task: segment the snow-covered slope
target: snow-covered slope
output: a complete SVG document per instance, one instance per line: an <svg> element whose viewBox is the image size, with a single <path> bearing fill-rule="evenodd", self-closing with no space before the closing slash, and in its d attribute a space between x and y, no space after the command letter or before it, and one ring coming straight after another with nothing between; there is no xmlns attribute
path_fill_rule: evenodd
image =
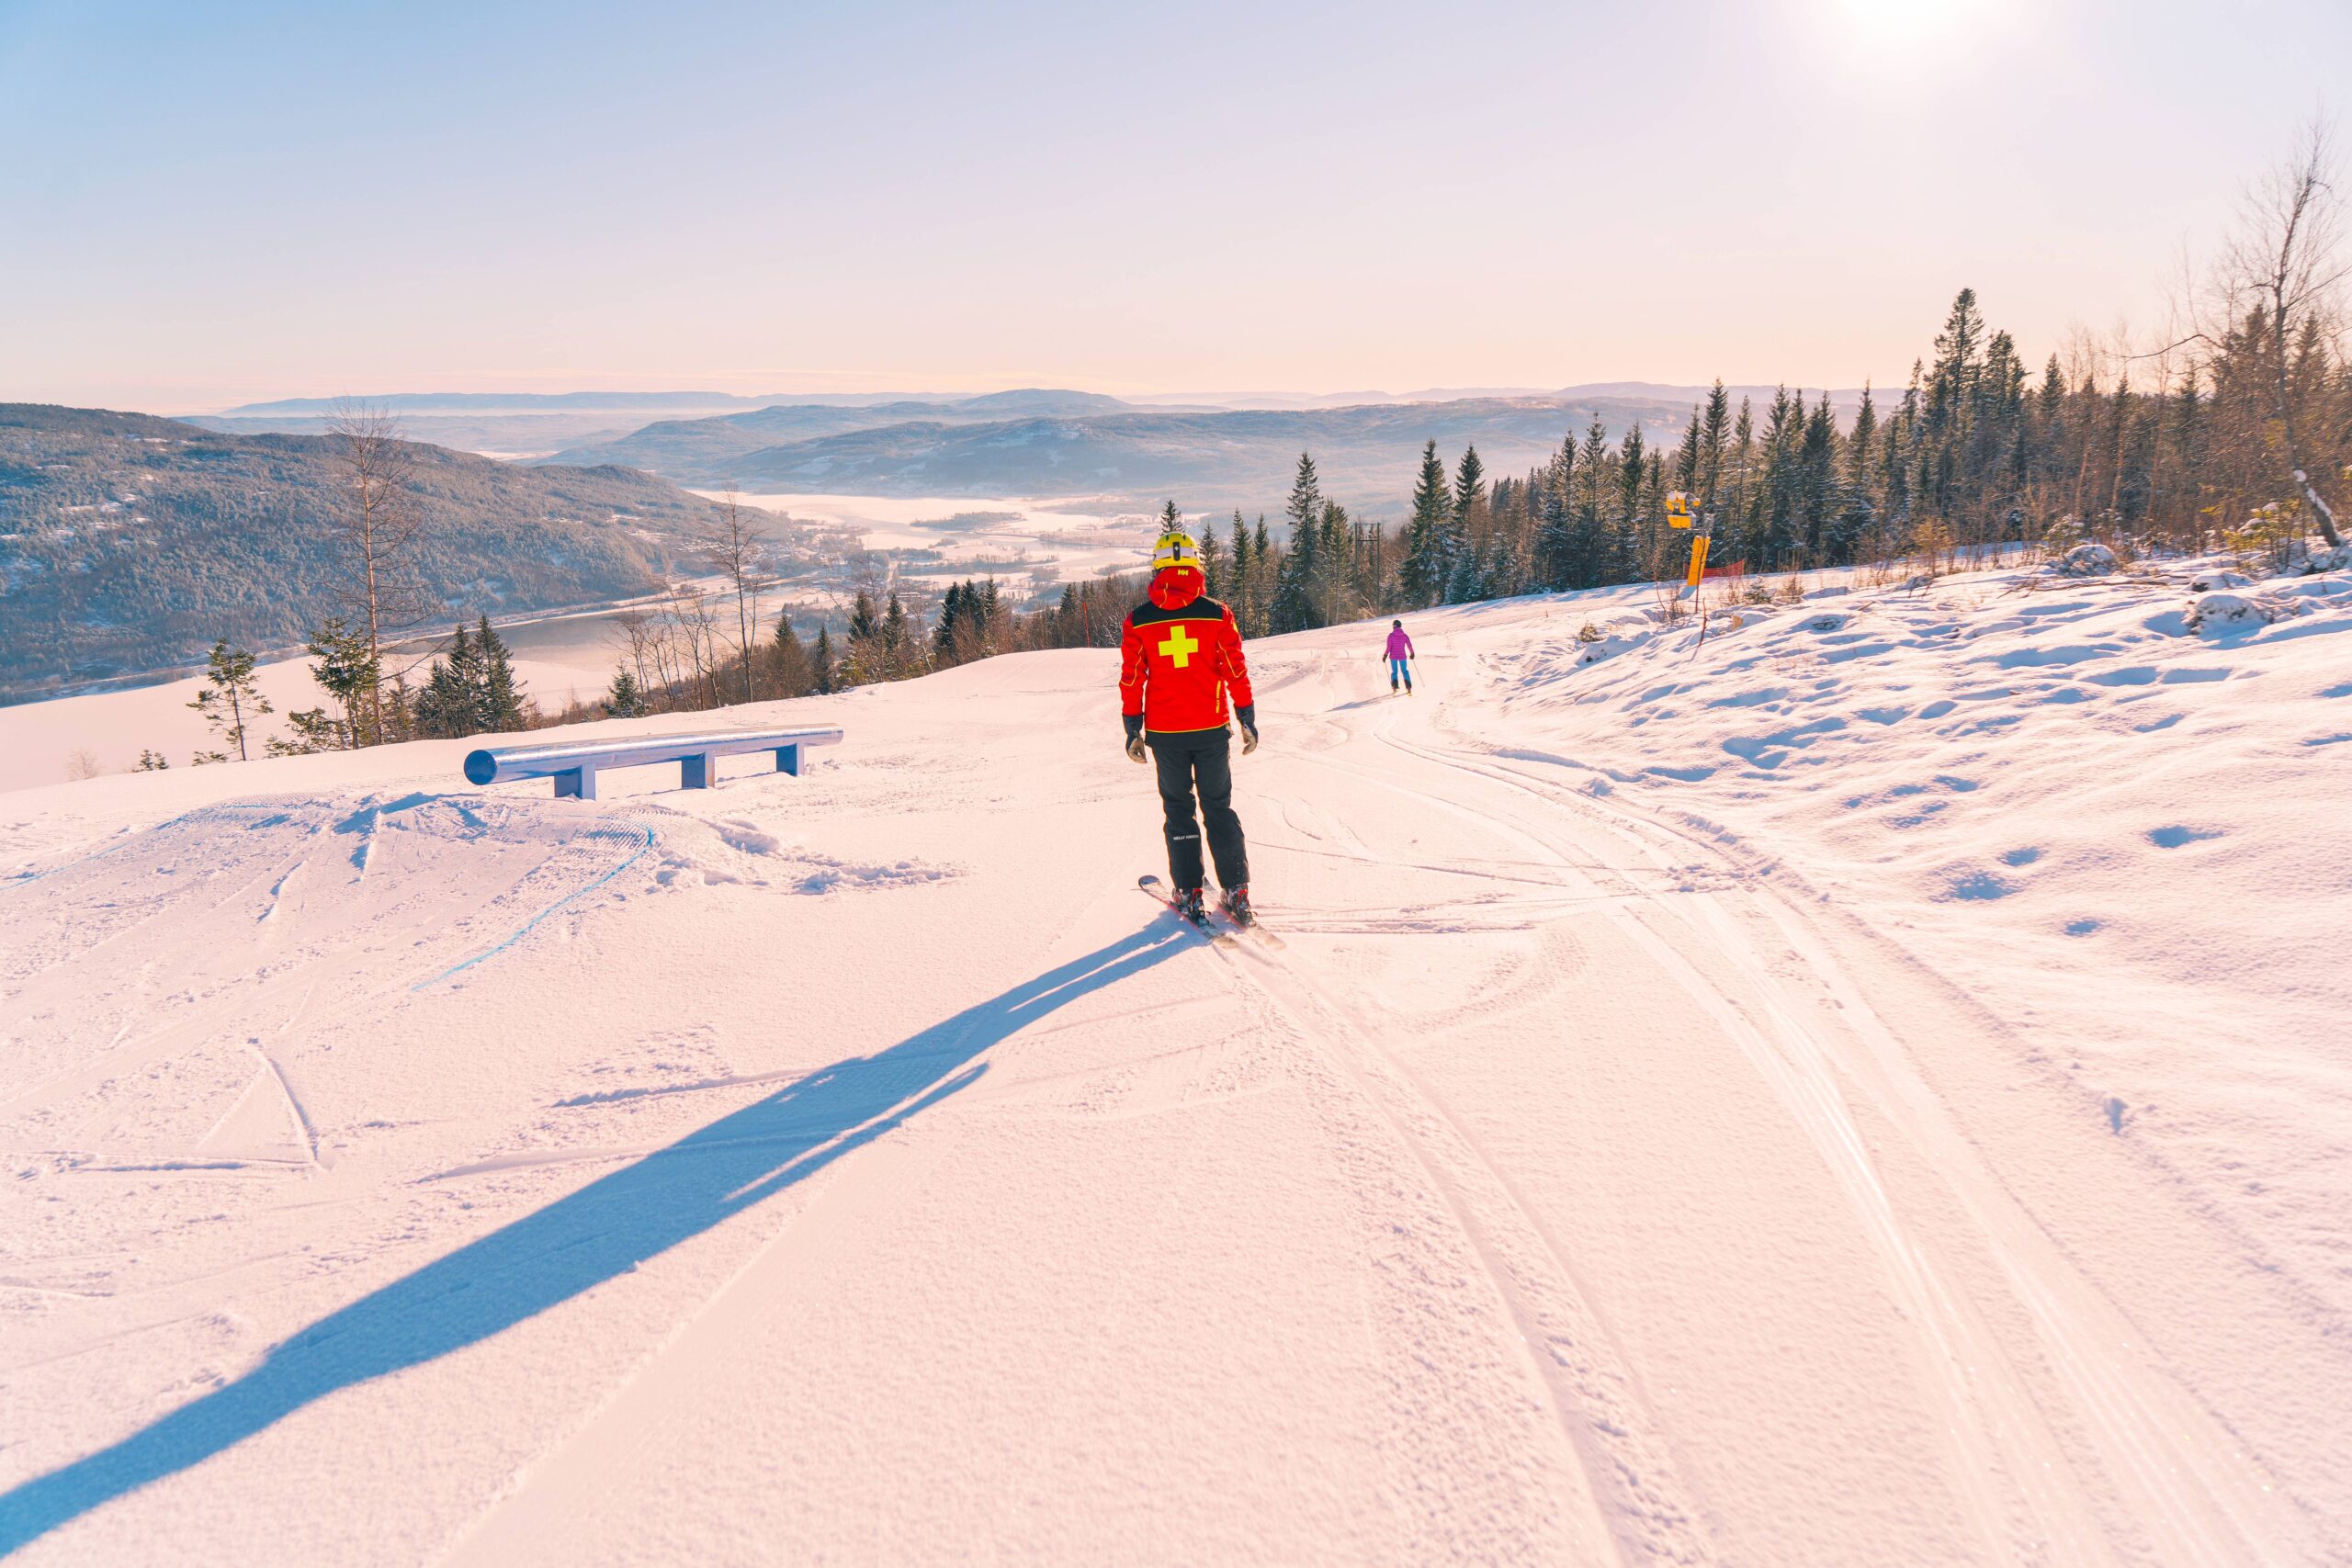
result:
<svg viewBox="0 0 2352 1568"><path fill-rule="evenodd" d="M912 1561L2324 1563L2352 1557L2352 1074L2339 941L2351 909L2343 604L2231 637L2188 633L2182 583L1978 577L1660 630L1634 592L1470 607L1415 619L1423 691L1387 695L1374 627L1343 627L1256 647L1266 746L1237 769L1261 901L1287 945L1210 949L1132 889L1160 860L1149 776L1117 753L1107 654L1035 654L741 717L840 722L850 738L797 781L740 768L706 794L647 771L598 804L459 786L456 744L98 780L0 797L0 1544L32 1562Z"/></svg>

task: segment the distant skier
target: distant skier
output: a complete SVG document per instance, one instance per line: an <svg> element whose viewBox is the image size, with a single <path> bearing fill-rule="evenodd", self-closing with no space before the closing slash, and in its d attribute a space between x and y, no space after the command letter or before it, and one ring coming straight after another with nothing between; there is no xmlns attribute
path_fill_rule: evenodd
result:
<svg viewBox="0 0 2352 1568"><path fill-rule="evenodd" d="M1128 615L1123 627L1120 686L1127 755L1140 764L1151 750L1164 808L1170 879L1179 912L1197 923L1204 919L1201 825L1193 814L1196 791L1227 912L1240 925L1251 922L1246 847L1241 824L1232 807L1228 694L1240 728L1245 756L1259 745L1253 698L1237 622L1227 606L1206 597L1197 543L1182 532L1169 532L1157 541L1148 600Z"/></svg>
<svg viewBox="0 0 2352 1568"><path fill-rule="evenodd" d="M1410 662L1414 656L1413 646L1399 619L1392 621L1392 628L1386 639L1385 656L1389 664L1392 695L1396 693L1401 679L1406 694L1412 694L1413 684Z"/></svg>

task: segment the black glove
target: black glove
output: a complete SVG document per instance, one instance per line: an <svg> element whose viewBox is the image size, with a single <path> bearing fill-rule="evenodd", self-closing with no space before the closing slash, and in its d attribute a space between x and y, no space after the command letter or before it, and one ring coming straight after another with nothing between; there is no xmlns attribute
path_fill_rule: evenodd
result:
<svg viewBox="0 0 2352 1568"><path fill-rule="evenodd" d="M1144 739L1144 716L1139 715L1122 715L1125 735L1125 750L1131 760L1140 764L1147 761Z"/></svg>
<svg viewBox="0 0 2352 1568"><path fill-rule="evenodd" d="M1242 750L1246 757L1258 748L1260 738L1255 720L1254 704L1236 710L1243 739Z"/></svg>

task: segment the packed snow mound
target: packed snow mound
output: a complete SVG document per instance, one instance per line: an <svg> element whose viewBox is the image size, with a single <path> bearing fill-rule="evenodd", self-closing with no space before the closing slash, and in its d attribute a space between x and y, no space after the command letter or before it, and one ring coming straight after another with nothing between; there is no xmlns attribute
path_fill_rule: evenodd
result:
<svg viewBox="0 0 2352 1568"><path fill-rule="evenodd" d="M2252 631L2295 613L2287 602L2267 595L2252 595L2219 589L2199 593L2186 612L2187 626L2203 636L2228 636Z"/></svg>
<svg viewBox="0 0 2352 1568"><path fill-rule="evenodd" d="M2116 571L2119 566L2118 558L2110 547L2097 543L2083 543L2072 547L2059 558L2050 563L2046 570L2055 576L2086 577L2103 575Z"/></svg>
<svg viewBox="0 0 2352 1568"><path fill-rule="evenodd" d="M1132 886L1163 863L1157 795L1120 750L1111 652L1009 656L917 682L728 715L847 732L799 779L741 760L707 792L661 768L607 774L599 802L460 783L461 742L122 777L0 795L0 1548L28 1563L142 1561L503 1563L807 1559L1372 1562L2322 1562L2351 1561L2352 1076L2340 1046L2352 979L2327 960L2352 918L2352 869L2316 829L2352 811L2352 610L2328 576L2206 586L2301 609L2221 637L2193 635L2184 605L2205 560L2071 579L2019 569L1891 588L1842 574L1675 616L1645 587L1415 615L1417 694L1387 693L1380 621L1252 644L1263 747L1234 768L1267 937L1212 947ZM683 719L582 726L582 735L645 735Z"/></svg>

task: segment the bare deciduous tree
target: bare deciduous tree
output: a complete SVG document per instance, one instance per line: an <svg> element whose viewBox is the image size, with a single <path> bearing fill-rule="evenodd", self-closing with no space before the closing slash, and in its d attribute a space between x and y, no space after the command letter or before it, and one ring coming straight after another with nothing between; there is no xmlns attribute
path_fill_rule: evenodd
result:
<svg viewBox="0 0 2352 1568"><path fill-rule="evenodd" d="M369 656L380 672L387 636L418 624L434 606L415 577L414 547L422 522L411 491L415 471L414 449L403 439L398 421L381 407L345 400L338 404L326 425L341 485L331 520L345 546L345 581L337 594L364 629ZM386 739L380 678L374 690L365 694L364 713L355 713L355 726L364 725L364 744L377 744Z"/></svg>
<svg viewBox="0 0 2352 1568"><path fill-rule="evenodd" d="M760 585L761 538L731 484L724 492L702 534L703 555L709 565L729 581L734 592L739 622L738 651L742 668L743 701L754 701L754 662L752 657L752 628L759 619L754 601Z"/></svg>
<svg viewBox="0 0 2352 1568"><path fill-rule="evenodd" d="M2239 235L2223 258L2223 292L2235 320L2237 303L2251 294L2267 318L2266 355L2288 468L2329 545L2343 544L2335 512L2307 471L2299 416L2307 391L2290 356L2330 337L2340 324L2338 308L2343 286L2352 268L2343 250L2343 200L2332 179L2336 161L2332 125L2316 118L2306 126L2294 152L2246 194Z"/></svg>

